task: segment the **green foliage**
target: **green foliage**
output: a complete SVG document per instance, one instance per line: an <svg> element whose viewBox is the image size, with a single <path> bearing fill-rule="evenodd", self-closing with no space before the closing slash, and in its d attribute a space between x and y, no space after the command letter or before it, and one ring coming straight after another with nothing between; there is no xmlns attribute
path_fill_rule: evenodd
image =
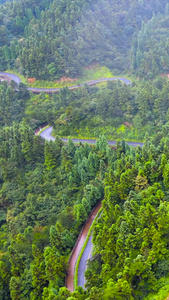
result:
<svg viewBox="0 0 169 300"><path fill-rule="evenodd" d="M74 91L64 88L58 94L48 95L43 93L36 95L30 94L23 83L18 86L13 82L0 84L0 298L4 300L15 299L71 300L95 299L161 299L168 295L169 237L169 207L168 203L169 171L169 139L168 135L169 123L169 85L167 80L158 77L153 81L134 81L131 87L119 82L110 82L104 86L91 88L86 85ZM99 0L95 1L85 0L57 1L53 0L28 0L7 2L0 6L0 69L17 69L24 75L53 81L63 76L80 77L86 80L108 77L128 69L140 77L152 78L162 72L168 72L168 19L169 5L167 0L133 1ZM79 233L91 210L103 196L103 211L96 224L92 226L89 233L93 230L94 253L86 274L86 291L80 288L71 293L64 287L68 258ZM95 146L79 144L75 146L71 139L65 145L57 136L55 142L45 142L38 136L34 136L34 129L43 123L48 123L53 126L55 135L99 138ZM131 149L124 141L118 142L115 149L107 146L107 138L112 139L146 140L143 148ZM113 72L107 70L103 65L109 67Z"/></svg>
<svg viewBox="0 0 169 300"><path fill-rule="evenodd" d="M129 68L128 64L131 48L133 52L131 63L134 68L138 66L142 59L142 54L146 37L146 27L143 29L143 21L147 22L149 20L153 24L152 18L153 14L158 12L166 14L166 18L160 24L161 27L167 28L167 6L168 1L164 0L162 4L158 1L149 1L149 5L145 0L140 2L127 1L119 2L115 0L100 0L94 1L86 0L80 1L76 0L66 1L45 0L37 1L30 0L25 2L19 1L14 1L7 3L0 7L0 23L1 27L0 52L0 65L2 70L13 68L18 68L25 75L39 79L58 79L64 75L73 77L77 77L83 73L83 67L88 66L92 63L104 65L110 67L116 73L125 69ZM165 68L167 63L167 47L162 47L163 51L159 51L162 56L159 60L161 65ZM153 49L154 55L150 62L152 66L152 73L157 70L158 66L155 61L158 56L158 52ZM138 33L138 43L136 37L132 43L133 37ZM153 37L149 47L153 45Z"/></svg>
<svg viewBox="0 0 169 300"><path fill-rule="evenodd" d="M168 205L167 164L169 156L168 149L168 136L161 133L151 141L147 140L143 148L132 149L123 141L118 143L116 149L108 148L105 136L101 136L96 145L91 147L86 144L74 145L71 138L66 145L57 137L55 142L45 142L39 137L34 136L34 133L24 119L20 124L15 123L12 127L5 127L0 131L1 143L1 179L0 183L1 222L2 226L0 232L2 239L0 250L7 254L1 256L1 265L0 282L4 299L10 295L11 299L20 298L42 299L72 297L79 299L94 299L93 297L108 299L112 297L119 299L143 299L150 294L156 294L162 286L160 279L168 276L168 236L169 229L168 216L169 210ZM64 294L68 292L61 289L64 285L67 268L68 257L80 230L91 210L103 196L104 196L102 213L96 224L91 227L89 234L93 229L94 256L86 273L87 283L87 295ZM10 235L5 230L6 224L10 230ZM69 98L70 93L65 92ZM41 158L37 154L41 152Z"/></svg>
<svg viewBox="0 0 169 300"><path fill-rule="evenodd" d="M138 164L138 150L136 150L137 154L137 161L135 153L132 165L128 164L131 158L130 152L122 152L117 160L113 164L113 171L106 175L105 184L105 199L103 202L103 211L94 230L93 236L94 246L94 256L86 273L88 290L91 291L93 287L98 289L102 287L102 293L99 297L105 299L150 299L148 295L160 297L160 290L157 295L157 291L165 284L162 278L168 277L168 259L169 255L168 240L168 202L165 201L168 194L168 190L166 182L167 175L162 179L160 175L161 169L161 159L166 159L163 152L166 141L163 136L159 143L161 147L155 145L147 142L140 153L140 159L142 156L142 162ZM154 170L150 169L146 174L146 178L144 171L148 161L152 163L152 159L156 168L157 178L163 181L162 185L153 179ZM166 288L161 289L161 295L168 295L162 292ZM130 179L128 182L128 175Z"/></svg>
<svg viewBox="0 0 169 300"><path fill-rule="evenodd" d="M24 118L20 124L15 123L12 127L5 127L0 131L1 145L0 149L1 157L1 178L0 185L1 229L0 234L1 238L0 251L3 251L0 260L1 267L0 282L2 289L1 296L13 299L41 299L43 297L57 296L60 287L63 286L67 270L68 255L73 247L76 239L81 228L91 210L97 202L103 195L102 181L96 176L99 169L99 164L100 154L96 148L92 149L87 145L83 145L75 146L70 138L67 145L63 145L63 142L58 138L53 142L44 142L40 137L36 136ZM70 182L70 176L72 177L73 185ZM86 179L82 174L84 170ZM77 156L81 157L80 161Z"/></svg>
<svg viewBox="0 0 169 300"><path fill-rule="evenodd" d="M29 93L24 86L23 89L20 85L18 92L17 93L13 90L11 82L11 86L7 86L7 84L5 83L0 83L0 127L4 126L4 125L8 126L12 125L13 122L20 122L24 116L25 109L27 100L31 97L29 97Z"/></svg>
<svg viewBox="0 0 169 300"><path fill-rule="evenodd" d="M168 33L169 25L168 11L164 14L153 15L151 19L147 23L143 23L141 29L137 35L137 37L135 36L133 40L132 53L132 59L133 69L139 76L143 76L147 78L152 78L160 73L168 73Z"/></svg>

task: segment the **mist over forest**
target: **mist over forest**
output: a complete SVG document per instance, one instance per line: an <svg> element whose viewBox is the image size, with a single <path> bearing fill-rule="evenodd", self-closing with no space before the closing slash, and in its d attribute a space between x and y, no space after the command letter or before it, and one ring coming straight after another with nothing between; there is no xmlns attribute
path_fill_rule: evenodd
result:
<svg viewBox="0 0 169 300"><path fill-rule="evenodd" d="M0 0L0 71L18 75L22 82L18 85L12 80L4 81L4 74L0 73L0 276L0 299L5 300L152 300L167 300L169 295L169 0L24 0L10 1ZM68 271L69 257L81 230L92 210L102 200L102 212L93 229L93 252L86 271L86 288L78 286L72 293L67 289L65 284ZM47 124L53 127L53 135L56 141L47 141L39 135L35 135L36 129ZM27 89L32 86L36 88L60 88L58 93L39 92L33 93ZM89 139L98 139L95 145L80 142L74 145L72 138ZM89 86L87 82L114 77L120 79ZM143 147L130 147L126 141L139 142L144 143ZM108 139L117 141L116 146L108 146ZM68 138L68 143L63 142L60 138ZM132 84L125 84L124 79L128 80ZM77 84L76 90L70 88Z"/></svg>

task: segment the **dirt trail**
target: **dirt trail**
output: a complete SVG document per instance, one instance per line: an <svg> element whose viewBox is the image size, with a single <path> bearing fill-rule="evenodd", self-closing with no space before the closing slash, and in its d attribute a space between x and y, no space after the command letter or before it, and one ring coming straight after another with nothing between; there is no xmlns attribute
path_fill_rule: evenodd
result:
<svg viewBox="0 0 169 300"><path fill-rule="evenodd" d="M81 250L86 238L90 227L98 212L101 207L101 203L99 203L93 210L90 215L83 228L81 232L74 248L71 255L69 262L68 274L66 280L66 287L72 292L73 292L74 286L73 282L74 280L74 274L76 262Z"/></svg>

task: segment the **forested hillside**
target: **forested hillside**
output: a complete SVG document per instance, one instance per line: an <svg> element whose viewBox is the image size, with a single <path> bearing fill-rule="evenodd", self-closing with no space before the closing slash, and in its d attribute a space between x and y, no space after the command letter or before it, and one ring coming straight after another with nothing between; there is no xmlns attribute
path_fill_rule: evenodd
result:
<svg viewBox="0 0 169 300"><path fill-rule="evenodd" d="M70 139L66 147L58 137L55 142L44 142L41 138L35 137L34 133L24 120L19 125L15 123L10 127L5 127L0 133L1 144L0 155L1 172L0 185L1 195L0 206L1 210L0 219L1 228L0 233L0 252L1 256L0 267L0 295L1 299L15 299L48 299L47 295L52 291L57 295L60 287L64 286L65 277L67 269L67 264L69 255L78 235L80 229L92 208L103 196L104 189L102 182L104 175L104 164L101 149L105 149L106 145L106 140L102 139L99 141L96 148L92 148L87 144L76 147Z"/></svg>
<svg viewBox="0 0 169 300"><path fill-rule="evenodd" d="M97 88L89 88L87 87L72 93L68 90L63 90L59 97L55 96L56 106L54 104L53 114L55 122L52 122L52 112L50 115L50 121L53 126L54 124L54 133L63 136L80 136L97 138L100 134L104 134L109 139L114 139L116 140L124 138L127 140L139 141L144 140L145 135L152 136L161 129L163 125L167 126L168 122L169 108L168 96L169 90L169 82L166 80L158 79L153 82L143 82L132 87L118 83L108 83L106 88L99 89ZM29 108L30 115L35 118L35 113L37 109L33 109L32 104ZM39 112L43 107L44 103L39 105ZM54 110L57 106L57 111L55 115Z"/></svg>
<svg viewBox="0 0 169 300"><path fill-rule="evenodd" d="M80 1L76 0L69 1L63 0L44 0L38 1L30 0L24 1L18 0L4 5L0 7L0 23L1 27L0 44L0 69L18 68L20 72L28 76L44 79L55 79L61 77L62 75L77 76L83 73L83 67L98 62L103 65L107 66L117 72L130 69L130 53L133 44L134 51L143 54L143 49L136 50L136 42L132 43L133 37L135 42L137 34L141 35L140 40L144 39L142 32L143 31L142 22L146 23L153 17L153 13L168 14L168 1L137 1L97 0L93 1L87 0ZM134 68L139 67L141 59L137 53L137 64L133 62ZM165 28L166 33L168 29L165 21L159 25ZM138 48L144 45L138 42ZM160 53L160 55L165 55L165 53Z"/></svg>
<svg viewBox="0 0 169 300"><path fill-rule="evenodd" d="M14 0L0 0L0 5L1 5L8 1L9 2Z"/></svg>
<svg viewBox="0 0 169 300"><path fill-rule="evenodd" d="M169 212L168 197L169 180L168 165L168 143L169 141L164 132L155 137L152 143L147 141L142 149L130 150L123 145L119 153L118 146L116 152L116 158L112 158L106 173L104 181L105 191L105 198L103 202L103 212L94 231L93 237L95 246L94 256L86 273L88 281L87 286L91 294L95 293L97 299L147 299L146 296L151 292L148 299L164 299L165 293L161 294L161 298L155 298L154 293L161 287L169 282L165 279L168 275L169 249L169 240L168 231L169 221L168 216Z"/></svg>
<svg viewBox="0 0 169 300"><path fill-rule="evenodd" d="M95 74L102 70L109 74L124 77L128 75L133 85L127 85L119 81L110 82L91 87L86 84L73 91L65 87L56 94L32 94L22 82L17 86L15 82L0 82L0 299L5 300L128 300L165 300L169 293L169 141L169 82L166 76L169 72L169 0L144 0L20 0L16 1L0 1L0 71L6 70L19 73L26 84L28 77L39 83L46 81L44 86L52 85L63 76L82 80L85 72L91 70ZM66 289L65 284L69 257L83 225L94 206L103 199L103 211L94 229L93 235L94 251L86 273L86 290L80 287L72 293ZM53 133L56 137L55 142L48 142L35 135L35 130L42 124L53 126ZM97 145L81 144L74 145L70 138L66 144L58 137L98 138ZM122 139L145 142L143 148L131 148ZM108 147L107 139L117 139L117 147Z"/></svg>
<svg viewBox="0 0 169 300"><path fill-rule="evenodd" d="M45 142L39 137L35 137L34 133L24 119L20 124L14 123L13 126L3 128L0 133L1 143L0 151L1 155L0 202L1 211L0 250L1 256L0 269L1 299L69 299L71 293L63 287L66 274L68 258L81 227L94 205L104 196L103 207L103 213L94 232L95 254L87 274L87 292L80 288L72 294L73 299L144 299L150 293L155 293L164 285L168 284L169 241L168 232L168 180L169 176L168 163L168 131L165 125L163 131L155 136L152 143L148 140L143 148L131 148L123 142L118 144L116 149L109 148L103 135L95 146L91 147L87 144L75 146L70 139L66 146L58 137L55 142Z"/></svg>
<svg viewBox="0 0 169 300"><path fill-rule="evenodd" d="M132 59L131 63L134 72L141 77L152 78L156 75L168 72L169 58L168 46L169 44L168 32L169 28L169 5L166 6L166 11L164 15L160 15L154 16L147 24L143 23L142 27L137 36L133 38L132 53Z"/></svg>

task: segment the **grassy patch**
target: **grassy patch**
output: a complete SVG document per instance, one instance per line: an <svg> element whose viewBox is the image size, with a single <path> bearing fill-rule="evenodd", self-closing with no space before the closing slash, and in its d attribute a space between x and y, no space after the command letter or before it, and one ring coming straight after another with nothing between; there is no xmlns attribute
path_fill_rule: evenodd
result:
<svg viewBox="0 0 169 300"><path fill-rule="evenodd" d="M47 126L42 128L37 134L37 136L41 134L44 130L50 127L48 124Z"/></svg>
<svg viewBox="0 0 169 300"><path fill-rule="evenodd" d="M84 73L81 79L84 81L96 80L99 79L104 78L117 77L115 76L114 76L112 72L111 72L109 68L102 66L103 67L99 66L95 67L95 66L89 69L85 69L84 72Z"/></svg>
<svg viewBox="0 0 169 300"><path fill-rule="evenodd" d="M37 80L32 84L27 83L28 86L30 87L45 88L63 88L67 86L68 87L73 86L79 84L79 81L71 82L62 82L56 83L53 81L41 80Z"/></svg>
<svg viewBox="0 0 169 300"><path fill-rule="evenodd" d="M75 138L76 139L89 139L98 140L100 135L104 135L108 139L106 140L117 141L115 142L120 141L123 139L128 142L144 142L144 136L146 131L143 131L142 136L137 132L136 128L133 127L129 128L125 127L124 124L120 124L122 125L117 128L110 125L101 126L93 125L93 129L90 125L90 127L79 128L78 131L73 131L68 135L72 138L71 139ZM58 135L59 135L66 138L66 136L62 136L62 135L58 133Z"/></svg>

